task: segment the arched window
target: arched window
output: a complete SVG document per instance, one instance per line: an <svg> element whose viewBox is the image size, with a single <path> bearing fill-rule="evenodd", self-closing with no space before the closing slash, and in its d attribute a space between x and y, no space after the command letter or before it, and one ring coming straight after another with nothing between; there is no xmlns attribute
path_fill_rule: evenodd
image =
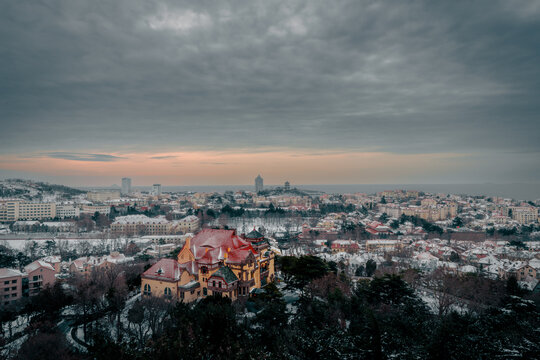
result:
<svg viewBox="0 0 540 360"><path fill-rule="evenodd" d="M166 297L170 298L171 296L171 289L167 287L164 289L164 293L165 297Z"/></svg>
<svg viewBox="0 0 540 360"><path fill-rule="evenodd" d="M144 295L151 295L151 286L149 284L145 284L144 287Z"/></svg>

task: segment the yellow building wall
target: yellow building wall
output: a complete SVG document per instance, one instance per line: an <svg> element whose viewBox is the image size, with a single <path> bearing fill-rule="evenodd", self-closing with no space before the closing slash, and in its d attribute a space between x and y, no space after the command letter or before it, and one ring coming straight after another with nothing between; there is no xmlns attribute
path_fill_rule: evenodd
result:
<svg viewBox="0 0 540 360"><path fill-rule="evenodd" d="M141 280L141 294L144 294L144 288L145 284L149 284L151 287L151 296L157 296L161 297L165 295L164 291L167 287L171 289L171 294L173 299L176 299L178 295L177 292L178 282L170 282L166 281L143 278Z"/></svg>

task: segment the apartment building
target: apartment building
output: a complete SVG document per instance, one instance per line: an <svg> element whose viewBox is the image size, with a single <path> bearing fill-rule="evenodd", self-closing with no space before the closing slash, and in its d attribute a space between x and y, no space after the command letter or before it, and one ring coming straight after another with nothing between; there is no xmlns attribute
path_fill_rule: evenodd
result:
<svg viewBox="0 0 540 360"><path fill-rule="evenodd" d="M5 268L0 268L0 307L10 305L11 302L18 300L22 297L22 281L24 274L18 270Z"/></svg>
<svg viewBox="0 0 540 360"><path fill-rule="evenodd" d="M129 215L125 216L117 217L115 221L111 225L112 232L116 234L135 235L135 234L142 235L150 235L169 234L171 230L171 222L163 217L159 217L151 218L144 215Z"/></svg>
<svg viewBox="0 0 540 360"><path fill-rule="evenodd" d="M56 217L56 203L25 202L21 200L9 200L11 201L6 201L0 204L0 222L12 222L20 220L33 220L52 219Z"/></svg>
<svg viewBox="0 0 540 360"><path fill-rule="evenodd" d="M110 213L110 205L83 205L80 211L80 213L91 214L92 216L95 212L99 212L101 214L105 215L109 215Z"/></svg>
<svg viewBox="0 0 540 360"><path fill-rule="evenodd" d="M511 217L514 220L523 225L538 222L538 208L530 206L511 206L513 207L508 207L507 211L507 215Z"/></svg>
<svg viewBox="0 0 540 360"><path fill-rule="evenodd" d="M80 208L73 205L67 204L57 204L56 207L56 216L61 219L68 218L76 218L80 216Z"/></svg>
<svg viewBox="0 0 540 360"><path fill-rule="evenodd" d="M96 191L88 192L87 194L87 198L89 201L96 202L104 202L110 200L114 200L119 199L121 195L119 190L110 190L108 191Z"/></svg>
<svg viewBox="0 0 540 360"><path fill-rule="evenodd" d="M50 264L41 260L36 260L25 267L23 272L14 269L4 268L0 268L0 307L8 306L12 303L24 297L33 296L37 295L41 290L47 286L52 286L55 281L55 268Z"/></svg>
<svg viewBox="0 0 540 360"><path fill-rule="evenodd" d="M196 232L199 228L199 222L200 222L198 217L193 215L189 215L179 220L173 222L171 230L172 232L176 233L180 232L185 234L186 233L191 233Z"/></svg>

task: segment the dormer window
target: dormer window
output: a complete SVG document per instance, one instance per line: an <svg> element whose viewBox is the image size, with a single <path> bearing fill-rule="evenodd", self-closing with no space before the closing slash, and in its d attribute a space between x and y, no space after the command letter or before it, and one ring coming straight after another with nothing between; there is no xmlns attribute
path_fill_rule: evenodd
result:
<svg viewBox="0 0 540 360"><path fill-rule="evenodd" d="M162 275L164 271L162 268L159 268L156 273L159 275Z"/></svg>

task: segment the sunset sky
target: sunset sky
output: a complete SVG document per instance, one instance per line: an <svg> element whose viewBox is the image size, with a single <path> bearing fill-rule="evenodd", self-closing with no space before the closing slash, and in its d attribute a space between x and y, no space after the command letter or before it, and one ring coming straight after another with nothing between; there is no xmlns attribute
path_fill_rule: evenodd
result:
<svg viewBox="0 0 540 360"><path fill-rule="evenodd" d="M268 184L280 184L287 180L297 184L308 184L540 182L540 1L411 2L337 1L169 1L123 0L105 2L66 0L62 1L5 1L0 3L0 178L21 177L72 185L118 185L121 177L131 177L134 184L194 185L249 184L259 172Z"/></svg>

